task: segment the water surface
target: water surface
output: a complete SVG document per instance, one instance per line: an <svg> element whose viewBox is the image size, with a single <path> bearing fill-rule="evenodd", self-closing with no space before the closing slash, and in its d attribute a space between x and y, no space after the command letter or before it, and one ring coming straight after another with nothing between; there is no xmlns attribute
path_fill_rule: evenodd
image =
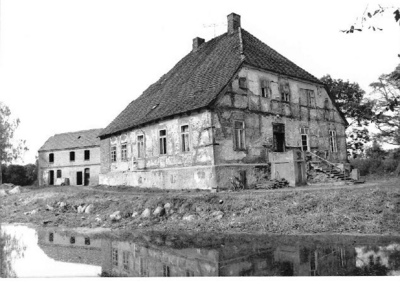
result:
<svg viewBox="0 0 400 281"><path fill-rule="evenodd" d="M169 234L157 232L148 233L116 232L96 234L68 229L52 228L36 228L24 225L1 225L0 244L1 277L79 277L118 276L122 277L197 276L341 276L372 275L400 275L400 237L329 235L299 236L231 235Z"/></svg>

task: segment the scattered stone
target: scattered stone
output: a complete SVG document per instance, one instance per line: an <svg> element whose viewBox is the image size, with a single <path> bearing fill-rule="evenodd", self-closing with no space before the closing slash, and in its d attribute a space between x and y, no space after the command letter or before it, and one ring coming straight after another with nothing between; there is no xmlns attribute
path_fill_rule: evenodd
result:
<svg viewBox="0 0 400 281"><path fill-rule="evenodd" d="M223 204L224 201L223 200L219 200L219 204Z"/></svg>
<svg viewBox="0 0 400 281"><path fill-rule="evenodd" d="M53 221L50 220L46 220L42 222L44 224L42 225L47 225L49 223Z"/></svg>
<svg viewBox="0 0 400 281"><path fill-rule="evenodd" d="M92 211L94 207L93 204L91 204L87 206L85 210L85 214L86 213L90 214Z"/></svg>
<svg viewBox="0 0 400 281"><path fill-rule="evenodd" d="M17 194L21 193L20 188L19 186L16 186L7 193L12 194Z"/></svg>
<svg viewBox="0 0 400 281"><path fill-rule="evenodd" d="M5 189L11 189L16 185L9 183L4 183L0 185L0 188Z"/></svg>
<svg viewBox="0 0 400 281"><path fill-rule="evenodd" d="M82 212L83 207L82 206L78 206L77 211L78 213L82 213L83 211Z"/></svg>
<svg viewBox="0 0 400 281"><path fill-rule="evenodd" d="M136 211L132 213L132 218L134 218L138 216L140 214Z"/></svg>
<svg viewBox="0 0 400 281"><path fill-rule="evenodd" d="M215 211L211 214L215 219L220 220L224 215L225 214L221 211Z"/></svg>
<svg viewBox="0 0 400 281"><path fill-rule="evenodd" d="M121 212L119 211L118 211L114 212L114 213L110 215L111 220L114 221L119 221L121 218Z"/></svg>
<svg viewBox="0 0 400 281"><path fill-rule="evenodd" d="M183 220L188 221L192 221L196 219L196 216L195 215L191 215L187 214L188 215L184 215L182 219Z"/></svg>
<svg viewBox="0 0 400 281"><path fill-rule="evenodd" d="M180 218L179 214L175 213L173 214L168 218L173 221L175 220L178 220Z"/></svg>
<svg viewBox="0 0 400 281"><path fill-rule="evenodd" d="M64 202L59 202L59 207L62 208L66 206L66 203Z"/></svg>
<svg viewBox="0 0 400 281"><path fill-rule="evenodd" d="M1 189L0 192L0 197L8 196L7 195L7 194L5 190Z"/></svg>
<svg viewBox="0 0 400 281"><path fill-rule="evenodd" d="M164 206L165 209L170 209L171 208L171 204L170 203L166 203Z"/></svg>
<svg viewBox="0 0 400 281"><path fill-rule="evenodd" d="M163 207L159 206L158 206L153 213L154 216L160 216L160 217L164 215L165 215L165 209Z"/></svg>
<svg viewBox="0 0 400 281"><path fill-rule="evenodd" d="M141 217L144 218L150 218L151 216L151 210L148 208L147 208L142 212Z"/></svg>
<svg viewBox="0 0 400 281"><path fill-rule="evenodd" d="M204 210L200 207L196 207L195 210L198 214L199 213L203 211Z"/></svg>

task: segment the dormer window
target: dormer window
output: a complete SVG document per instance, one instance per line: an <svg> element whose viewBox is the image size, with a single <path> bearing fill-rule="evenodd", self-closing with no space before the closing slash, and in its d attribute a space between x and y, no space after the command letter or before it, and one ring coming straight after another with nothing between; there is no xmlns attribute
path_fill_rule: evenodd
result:
<svg viewBox="0 0 400 281"><path fill-rule="evenodd" d="M239 88L242 89L247 89L247 82L246 77L240 77L239 80Z"/></svg>

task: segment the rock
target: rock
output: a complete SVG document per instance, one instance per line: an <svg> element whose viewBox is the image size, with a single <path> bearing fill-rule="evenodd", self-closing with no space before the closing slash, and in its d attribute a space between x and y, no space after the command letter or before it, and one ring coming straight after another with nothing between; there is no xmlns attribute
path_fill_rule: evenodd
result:
<svg viewBox="0 0 400 281"><path fill-rule="evenodd" d="M175 213L173 214L168 218L173 221L180 219L178 218L180 218L179 214Z"/></svg>
<svg viewBox="0 0 400 281"><path fill-rule="evenodd" d="M220 220L224 215L225 214L221 211L215 211L210 215L213 216L215 219Z"/></svg>
<svg viewBox="0 0 400 281"><path fill-rule="evenodd" d="M82 213L84 213L87 207L87 205L83 205L81 211L82 209Z"/></svg>
<svg viewBox="0 0 400 281"><path fill-rule="evenodd" d="M111 220L114 221L119 221L121 218L121 212L119 211L118 211L114 212L114 213L110 215Z"/></svg>
<svg viewBox="0 0 400 281"><path fill-rule="evenodd" d="M166 203L164 206L165 209L170 209L171 208L171 204L170 203Z"/></svg>
<svg viewBox="0 0 400 281"><path fill-rule="evenodd" d="M159 206L158 206L153 213L154 216L161 216L165 215L165 209L163 207Z"/></svg>
<svg viewBox="0 0 400 281"><path fill-rule="evenodd" d="M16 186L7 193L12 194L17 194L21 193L20 188L19 186Z"/></svg>
<svg viewBox="0 0 400 281"><path fill-rule="evenodd" d="M83 207L82 206L78 206L77 211L78 213L82 213L83 211L82 212Z"/></svg>
<svg viewBox="0 0 400 281"><path fill-rule="evenodd" d="M91 204L87 206L85 210L85 214L86 213L90 214L93 210L94 207L93 204Z"/></svg>
<svg viewBox="0 0 400 281"><path fill-rule="evenodd" d="M5 190L1 189L0 192L0 197L8 196L7 195L7 194Z"/></svg>
<svg viewBox="0 0 400 281"><path fill-rule="evenodd" d="M200 207L196 207L195 210L198 214L199 213L203 211L204 210Z"/></svg>
<svg viewBox="0 0 400 281"><path fill-rule="evenodd" d="M196 216L195 215L191 215L187 214L183 216L182 220L188 221L192 221L196 219Z"/></svg>
<svg viewBox="0 0 400 281"><path fill-rule="evenodd" d="M59 207L62 208L66 206L66 203L64 202L59 202Z"/></svg>
<svg viewBox="0 0 400 281"><path fill-rule="evenodd" d="M39 211L35 210L30 211L32 212L26 212L23 214L28 215L32 215L37 213Z"/></svg>
<svg viewBox="0 0 400 281"><path fill-rule="evenodd" d="M132 213L132 218L134 218L138 216L140 214L136 211Z"/></svg>
<svg viewBox="0 0 400 281"><path fill-rule="evenodd" d="M148 208L147 208L142 212L141 217L144 218L150 218L151 216L151 210Z"/></svg>
<svg viewBox="0 0 400 281"><path fill-rule="evenodd" d="M46 206L46 210L47 210L51 211L55 209L51 206L47 204Z"/></svg>
<svg viewBox="0 0 400 281"><path fill-rule="evenodd" d="M11 189L16 185L9 183L4 183L0 185L0 188L5 189Z"/></svg>
<svg viewBox="0 0 400 281"><path fill-rule="evenodd" d="M101 218L97 217L95 219L96 222L101 222Z"/></svg>

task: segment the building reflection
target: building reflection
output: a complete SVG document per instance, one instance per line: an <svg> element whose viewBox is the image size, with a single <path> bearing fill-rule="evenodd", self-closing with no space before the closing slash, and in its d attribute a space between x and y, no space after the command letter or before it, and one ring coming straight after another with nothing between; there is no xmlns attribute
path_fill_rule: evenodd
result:
<svg viewBox="0 0 400 281"><path fill-rule="evenodd" d="M394 244L386 241L381 241L379 251L372 255L373 263L368 260L367 264L360 263L360 259L364 261L366 253L371 256L368 250L379 241L365 239L357 243L353 240L341 237L335 240L331 237L318 239L311 237L284 236L280 237L270 236L248 236L240 235L221 238L192 236L186 237L159 234L155 233L114 239L106 238L93 239L80 234L67 234L52 230L41 230L39 236L39 244L45 252L55 260L96 265L102 265L102 276L125 277L209 276L332 276L355 275L379 275L392 273L400 269L400 243ZM379 263L378 268L376 264L377 259ZM373 271L376 267L380 271Z"/></svg>

